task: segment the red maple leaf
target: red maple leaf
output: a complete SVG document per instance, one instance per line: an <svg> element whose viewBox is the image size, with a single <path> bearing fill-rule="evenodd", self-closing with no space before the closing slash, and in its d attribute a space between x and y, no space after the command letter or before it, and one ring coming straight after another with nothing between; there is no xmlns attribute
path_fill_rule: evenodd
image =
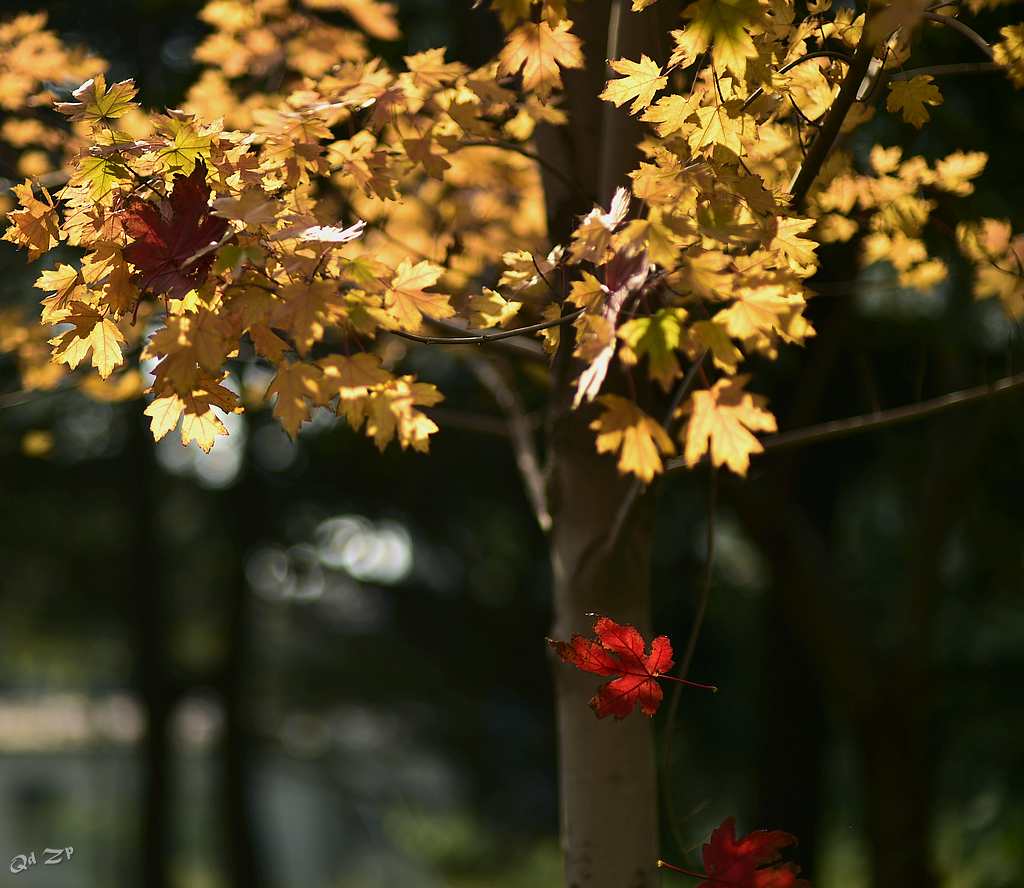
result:
<svg viewBox="0 0 1024 888"><path fill-rule="evenodd" d="M808 881L797 878L798 868L793 864L778 863L781 849L797 843L796 837L783 831L757 830L740 839L736 838L734 818L730 817L711 833L710 841L703 846L703 861L706 874L711 877L697 888L720 888L722 882L742 888L810 888Z"/></svg>
<svg viewBox="0 0 1024 888"><path fill-rule="evenodd" d="M599 718L611 715L621 719L632 712L638 703L643 714L653 717L664 695L657 679L673 666L673 654L669 638L661 635L652 641L650 654L645 654L645 642L638 630L631 625L621 625L607 617L599 617L594 626L596 640L575 634L568 643L547 639L561 658L585 671L604 676L619 675L615 679L602 685L589 703Z"/></svg>
<svg viewBox="0 0 1024 888"><path fill-rule="evenodd" d="M128 198L121 215L123 227L133 240L123 251L124 257L135 266L140 274L140 289L178 299L205 283L214 259L213 250L189 262L200 250L220 240L228 226L228 221L211 215L209 204L210 189L206 182L206 166L199 160L190 176L176 175L173 180L170 197L154 202L144 200L134 195Z"/></svg>
<svg viewBox="0 0 1024 888"><path fill-rule="evenodd" d="M710 841L703 846L704 873L698 873L660 861L658 865L702 880L696 888L810 888L810 882L798 878L799 868L794 864L780 862L780 850L796 843L794 835L781 831L757 830L740 839L736 838L734 817L729 817L711 834Z"/></svg>

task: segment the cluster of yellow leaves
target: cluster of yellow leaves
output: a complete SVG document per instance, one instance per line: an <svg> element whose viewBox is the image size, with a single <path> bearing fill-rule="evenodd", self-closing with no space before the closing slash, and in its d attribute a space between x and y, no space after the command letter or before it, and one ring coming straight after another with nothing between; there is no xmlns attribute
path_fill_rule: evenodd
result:
<svg viewBox="0 0 1024 888"><path fill-rule="evenodd" d="M1024 87L1024 23L1003 28L1000 32L1001 40L994 45L993 52L995 61L1007 68L1008 75L1016 87Z"/></svg>
<svg viewBox="0 0 1024 888"><path fill-rule="evenodd" d="M784 344L802 344L815 333L805 315L820 242L850 240L861 229L863 262L890 261L904 286L926 289L946 275L944 263L928 254L921 234L934 205L925 189L968 195L987 158L960 151L933 164L876 146L867 172L855 172L850 154L835 150L805 209L794 207L789 189L805 158L807 129L828 113L866 22L862 14L818 0L798 22L793 4L771 0L697 0L686 6L664 57L609 59L611 76L599 97L646 124L640 161L624 185L583 216L565 244L548 244L539 172L528 144L537 126L565 124L557 93L565 71L584 67L584 50L564 0L491 0L508 34L498 57L475 70L448 58L441 47L407 56L396 70L369 52L366 40L397 37L393 4L369 0L210 0L200 15L214 30L195 52L204 70L181 111L142 115L131 80L107 85L99 65L69 100L58 104L77 140L66 186L55 194L26 182L5 237L26 249L31 262L63 241L85 252L82 261L42 271L42 324L57 327L42 338L12 319L5 339L30 373L48 344L54 367L94 366L106 392L132 390L138 379L113 375L140 336L136 313L153 324L140 356L154 364L148 412L156 438L180 426L182 441L209 449L226 430L219 414L243 409L227 378L231 360L260 360L275 368L267 394L282 425L294 436L317 408L330 409L376 442L424 450L437 427L424 410L440 401L440 392L383 361L375 338L389 332L412 337L449 324L488 328L558 321L568 303L577 309L572 326L550 326L537 334L550 352L567 336L579 367L575 404L594 401L603 408L593 423L597 450L617 455L619 469L649 483L679 446L688 466L705 459L743 475L775 421L739 370L749 356L773 359ZM139 293L147 278L126 259L125 207L144 197L165 217L172 212L175 181L205 169L212 215L229 222L224 237L175 263L211 267L186 294ZM1007 228L989 220L962 233L965 252L978 263L978 296L999 296L1015 315L1021 314L1020 247ZM706 372L673 416L660 423L631 399L603 391L615 367L668 395L703 357ZM930 75L891 80L886 106L919 128L943 100ZM889 33L883 68L903 66L924 5L896 3L872 21ZM0 129L0 138L61 150L26 117ZM995 57L1019 81L1022 32L1005 28ZM8 88L17 108L50 99L36 83ZM0 32L0 53L31 38L25 24ZM847 132L873 113L866 102L849 114ZM655 0L632 0L637 13Z"/></svg>
<svg viewBox="0 0 1024 888"><path fill-rule="evenodd" d="M884 148L877 144L870 152L871 171L855 173L848 155L839 153L832 160L832 178L812 193L812 206L819 216L818 235L826 241L846 241L863 229L862 255L865 266L885 260L895 269L899 286L926 291L947 277L945 261L930 255L922 234L936 202L926 195L930 191L965 196L973 191L973 180L983 172L988 158L983 152L955 152L930 166L920 155L903 159L900 147Z"/></svg>
<svg viewBox="0 0 1024 888"><path fill-rule="evenodd" d="M985 218L976 223L961 223L957 230L957 236L965 255L975 263L974 295L978 298L998 298L1009 316L1018 321L1024 317L1024 235L1014 235L1008 221Z"/></svg>

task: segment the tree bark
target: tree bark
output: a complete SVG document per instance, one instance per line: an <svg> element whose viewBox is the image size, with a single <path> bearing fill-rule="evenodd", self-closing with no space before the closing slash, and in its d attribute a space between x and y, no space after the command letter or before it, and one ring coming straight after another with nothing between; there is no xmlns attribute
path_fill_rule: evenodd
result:
<svg viewBox="0 0 1024 888"><path fill-rule="evenodd" d="M571 330L566 329L555 363L548 438L549 506L553 522L549 548L554 580L554 638L568 639L575 631L589 635L597 612L648 631L650 604L650 559L653 541L653 495L648 491L637 498L613 548L604 546L633 482L620 476L611 457L597 455L590 425L596 410L569 410L572 384L581 369L571 358ZM560 780L561 835L567 888L650 888L658 883L658 824L655 756L650 722L639 713L621 721L597 720L587 704L597 688L594 676L558 665L555 674ZM616 187L629 184L629 174L639 159L640 124L623 110L597 98L609 77L606 58L668 55L660 51L681 4L672 0L635 14L625 0L591 0L575 14L574 32L583 40L586 65L581 71L564 71L566 127L538 127L537 146L545 161L579 185L574 190L542 168L550 242L567 244L577 217L599 202L607 207ZM606 389L615 384L612 371Z"/></svg>
<svg viewBox="0 0 1024 888"><path fill-rule="evenodd" d="M638 713L620 721L598 720L587 704L595 691L595 677L556 663L555 676L559 755L561 828L567 888L649 888L657 883L658 834L655 756L649 721ZM616 472L614 461L596 454L592 432L586 427L592 411L575 411L565 414L553 431L554 469L550 485L553 522L551 543L555 617L553 637L567 639L575 632L590 634L596 612L647 630L649 622L649 578L653 520L652 495L639 497L613 551L603 552L604 539L630 486Z"/></svg>

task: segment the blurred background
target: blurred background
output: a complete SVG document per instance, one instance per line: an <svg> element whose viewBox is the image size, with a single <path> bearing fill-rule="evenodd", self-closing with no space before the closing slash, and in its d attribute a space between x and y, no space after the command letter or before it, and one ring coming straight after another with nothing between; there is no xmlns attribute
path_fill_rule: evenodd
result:
<svg viewBox="0 0 1024 888"><path fill-rule="evenodd" d="M430 457L386 451L323 414L293 444L266 412L229 417L231 434L207 456L170 436L154 446L138 403L100 404L73 390L22 394L13 360L0 364L0 883L56 888L125 885L207 888L527 887L560 885L553 708L544 639L550 618L547 548L525 501L501 412L455 352L413 348L400 359L446 393ZM881 888L907 857L920 879L899 887L1006 888L1024 885L1024 606L1024 408L1019 393L876 434L764 456L743 486L719 477L713 513L706 467L662 483L654 585L656 630L685 639L701 584L709 516L717 536L711 605L691 675L720 685L719 695L685 695L664 776L664 856L694 862L708 830L732 813L743 828L780 827L801 837L796 857L818 888ZM812 311L820 335L812 346L757 371L784 427L901 404L1024 370L1019 324L992 302L975 303L953 247L937 233L935 250L952 264L951 278L926 294L900 289L885 263L858 273L847 246L827 247ZM42 9L66 42L87 44L112 62L109 79L135 78L146 106L176 106L197 74L191 52L207 32L193 0L0 3L3 16ZM947 101L921 135L882 115L857 138L936 158L958 148L990 153L977 193L936 210L949 224L986 214L1023 223L1019 148L1024 102L1003 77L943 86ZM481 63L501 40L494 16L461 0L400 0L401 42L377 47L388 59L443 44L452 58ZM0 243L0 296L3 306L35 302L38 269ZM73 848L70 862L10 874L8 861L47 848ZM542 421L543 384L520 373L530 420ZM961 57L962 45L940 33L923 50L945 60ZM237 366L234 386L266 386L260 368Z"/></svg>

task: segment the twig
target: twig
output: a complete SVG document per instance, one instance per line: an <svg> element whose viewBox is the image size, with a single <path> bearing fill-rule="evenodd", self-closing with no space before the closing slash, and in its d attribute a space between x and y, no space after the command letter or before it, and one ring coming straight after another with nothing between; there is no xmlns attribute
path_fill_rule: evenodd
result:
<svg viewBox="0 0 1024 888"><path fill-rule="evenodd" d="M526 412L517 393L493 363L473 356L468 361L470 368L507 416L509 432L517 465L536 519L542 531L546 533L552 528L552 518L547 501L544 478L536 450L532 429L528 421Z"/></svg>
<svg viewBox="0 0 1024 888"><path fill-rule="evenodd" d="M834 440L860 433L903 424L961 407L1024 388L1024 373L1001 378L991 383L949 393L924 401L900 407L804 427L762 438L761 442L766 451L776 451ZM685 469L685 462L677 457L666 465L666 473Z"/></svg>
<svg viewBox="0 0 1024 888"><path fill-rule="evenodd" d="M401 330L387 330L383 331L396 336L423 344L438 345L480 345L512 338L567 324L574 321L585 312L587 308L582 308L555 319L509 330L489 331L471 335L442 337L420 335Z"/></svg>
<svg viewBox="0 0 1024 888"><path fill-rule="evenodd" d="M976 46L990 59L994 58L992 48L982 36L960 20L952 16L931 12L925 12L921 17L925 20L940 24L955 30Z"/></svg>
<svg viewBox="0 0 1024 888"><path fill-rule="evenodd" d="M1002 66L994 62L976 62L974 63L955 63L927 66L894 73L888 79L892 81L902 81L909 80L915 77L925 75L940 76L964 74L979 74L999 72L1005 70Z"/></svg>
<svg viewBox="0 0 1024 888"><path fill-rule="evenodd" d="M867 431L898 425L971 404L1024 387L1024 373L998 379L992 383L953 392L914 404L828 422L777 434L761 439L766 450L776 450L828 441Z"/></svg>
<svg viewBox="0 0 1024 888"><path fill-rule="evenodd" d="M634 478L618 510L603 547L604 552L611 552L617 543L629 514L641 491L642 485L639 479ZM663 428L668 429L677 410L692 388L710 350L705 349L693 363L675 393L662 423Z"/></svg>
<svg viewBox="0 0 1024 888"><path fill-rule="evenodd" d="M804 62L819 58L827 58L844 62L850 64L852 60L848 54L830 50L818 50L806 54L780 67L777 73L782 74L786 73ZM744 111L758 98L764 94L764 87L757 87L745 101L739 110Z"/></svg>
<svg viewBox="0 0 1024 888"><path fill-rule="evenodd" d="M710 597L715 549L715 521L717 505L717 469L711 465L709 475L707 529L704 571L694 619L684 652L675 674L681 681L687 678L704 622ZM675 684L668 708L662 759L662 767L667 779L671 772L671 756L675 725L681 696L682 684ZM669 823L677 843L682 848L683 844L675 817L672 793L666 790L666 805L668 809Z"/></svg>

